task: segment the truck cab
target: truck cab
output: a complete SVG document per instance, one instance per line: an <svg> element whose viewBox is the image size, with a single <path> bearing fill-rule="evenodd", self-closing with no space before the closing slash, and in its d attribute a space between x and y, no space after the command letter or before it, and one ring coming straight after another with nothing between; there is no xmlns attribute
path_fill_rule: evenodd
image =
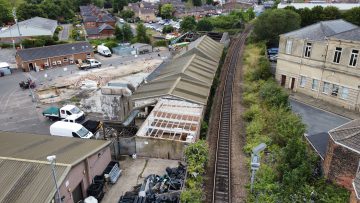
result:
<svg viewBox="0 0 360 203"><path fill-rule="evenodd" d="M84 112L79 109L79 108L74 105L65 105L64 107L60 108L60 117L61 119L65 119L71 116L71 118L75 120L78 119L82 120L85 119Z"/></svg>

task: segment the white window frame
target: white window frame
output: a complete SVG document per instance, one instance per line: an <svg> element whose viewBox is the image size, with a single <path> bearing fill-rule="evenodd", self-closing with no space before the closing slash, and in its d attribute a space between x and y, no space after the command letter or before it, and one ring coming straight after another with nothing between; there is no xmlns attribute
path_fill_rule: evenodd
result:
<svg viewBox="0 0 360 203"><path fill-rule="evenodd" d="M358 62L359 50L353 49L350 55L349 66L354 67L356 67ZM356 52L358 53L355 53Z"/></svg>
<svg viewBox="0 0 360 203"><path fill-rule="evenodd" d="M292 39L288 39L286 40L285 53L287 54L291 54L292 52L292 48L293 40Z"/></svg>
<svg viewBox="0 0 360 203"><path fill-rule="evenodd" d="M306 82L307 78L306 76L300 75L300 77L299 86L303 88L306 86Z"/></svg>
<svg viewBox="0 0 360 203"><path fill-rule="evenodd" d="M337 97L338 96L340 92L339 93L340 87L340 86L336 84L331 84L330 87L331 92L331 96Z"/></svg>
<svg viewBox="0 0 360 203"><path fill-rule="evenodd" d="M340 94L340 98L344 100L348 100L349 92L349 88L342 86L341 85L341 90L339 96ZM346 88L346 94L345 95L347 96L344 96L344 91Z"/></svg>
<svg viewBox="0 0 360 203"><path fill-rule="evenodd" d="M322 93L327 94L329 94L330 90L330 87L331 83L327 82L323 82L323 84ZM328 84L327 88L326 89L326 84Z"/></svg>
<svg viewBox="0 0 360 203"><path fill-rule="evenodd" d="M342 50L342 48L340 47L336 47L334 53L333 63L339 64L341 60Z"/></svg>
<svg viewBox="0 0 360 203"><path fill-rule="evenodd" d="M308 42L307 42L305 46L305 50L304 55L305 58L310 58L311 56L312 43Z"/></svg>
<svg viewBox="0 0 360 203"><path fill-rule="evenodd" d="M315 91L318 91L319 85L319 80L318 80L314 78L313 77L312 82L311 89ZM315 85L314 81L316 81L316 86L314 89L314 83Z"/></svg>

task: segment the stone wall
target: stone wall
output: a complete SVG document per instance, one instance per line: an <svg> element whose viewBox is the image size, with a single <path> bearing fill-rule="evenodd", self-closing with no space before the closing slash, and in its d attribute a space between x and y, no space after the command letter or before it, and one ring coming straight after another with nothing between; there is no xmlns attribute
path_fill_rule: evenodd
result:
<svg viewBox="0 0 360 203"><path fill-rule="evenodd" d="M129 97L122 95L102 95L100 99L101 101L101 108L103 112L103 114L104 120L117 121L123 121L129 114L129 113L132 109L132 103Z"/></svg>

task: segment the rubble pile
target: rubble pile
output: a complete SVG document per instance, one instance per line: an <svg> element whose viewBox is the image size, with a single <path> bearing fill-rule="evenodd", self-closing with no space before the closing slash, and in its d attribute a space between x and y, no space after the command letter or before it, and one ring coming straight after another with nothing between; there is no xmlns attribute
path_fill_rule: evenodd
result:
<svg viewBox="0 0 360 203"><path fill-rule="evenodd" d="M183 186L186 172L186 167L180 163L178 167L174 168L166 167L166 174L162 176L152 174L145 178L144 182L142 184L135 186L133 191L127 192L121 197L118 203L176 203L180 202L180 198L181 190Z"/></svg>

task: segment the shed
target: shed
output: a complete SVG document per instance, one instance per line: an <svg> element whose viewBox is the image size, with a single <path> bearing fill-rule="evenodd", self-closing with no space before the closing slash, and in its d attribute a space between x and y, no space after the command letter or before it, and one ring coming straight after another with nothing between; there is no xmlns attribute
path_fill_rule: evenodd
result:
<svg viewBox="0 0 360 203"><path fill-rule="evenodd" d="M141 54L148 53L153 51L153 47L151 45L142 43L135 43L130 46L135 49L137 54Z"/></svg>

